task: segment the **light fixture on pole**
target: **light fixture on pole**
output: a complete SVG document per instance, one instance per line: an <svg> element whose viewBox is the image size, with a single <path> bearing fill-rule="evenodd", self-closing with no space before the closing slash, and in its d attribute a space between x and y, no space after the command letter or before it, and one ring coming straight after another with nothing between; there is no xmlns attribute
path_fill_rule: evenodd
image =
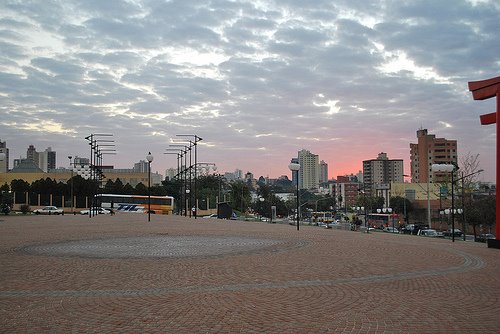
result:
<svg viewBox="0 0 500 334"><path fill-rule="evenodd" d="M70 188L71 204L71 213L74 213L74 192L73 175L72 157L73 156L68 156L70 162L71 176L71 181L70 185L71 189Z"/></svg>
<svg viewBox="0 0 500 334"><path fill-rule="evenodd" d="M190 202L189 204L190 194L190 189L187 189L185 190L186 194L186 203L185 208L186 206L185 215L186 216L188 215L188 211L189 209L189 214L191 218Z"/></svg>
<svg viewBox="0 0 500 334"><path fill-rule="evenodd" d="M146 158L148 162L148 222L150 222L151 204L151 198L150 193L151 193L150 189L151 177L151 164L153 160L153 156L150 151L146 157Z"/></svg>
<svg viewBox="0 0 500 334"><path fill-rule="evenodd" d="M430 169L434 172L443 172L450 173L451 177L451 211L451 218L452 228L451 232L452 236L452 242L456 241L455 240L455 219L454 188L454 173L455 169L458 169L455 165L451 164L433 164Z"/></svg>
<svg viewBox="0 0 500 334"><path fill-rule="evenodd" d="M299 176L300 164L298 163L293 163L293 162L289 164L289 168L292 172L292 175L295 171L296 173L296 188L297 206L296 211L297 219L296 223L297 229L298 232L299 228L299 200L300 202L299 193Z"/></svg>

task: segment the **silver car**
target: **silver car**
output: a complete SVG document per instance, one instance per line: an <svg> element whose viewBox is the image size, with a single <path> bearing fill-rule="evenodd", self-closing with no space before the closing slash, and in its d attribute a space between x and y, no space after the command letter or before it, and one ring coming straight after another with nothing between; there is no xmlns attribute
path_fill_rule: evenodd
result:
<svg viewBox="0 0 500 334"><path fill-rule="evenodd" d="M112 212L108 210L100 207L94 207L96 208L91 208L92 214L109 214ZM80 211L80 214L84 215L88 215L89 213L89 209L85 209Z"/></svg>
<svg viewBox="0 0 500 334"><path fill-rule="evenodd" d="M33 210L33 213L37 214L54 215L58 215L63 214L63 209L60 209L55 206L47 206L42 208Z"/></svg>

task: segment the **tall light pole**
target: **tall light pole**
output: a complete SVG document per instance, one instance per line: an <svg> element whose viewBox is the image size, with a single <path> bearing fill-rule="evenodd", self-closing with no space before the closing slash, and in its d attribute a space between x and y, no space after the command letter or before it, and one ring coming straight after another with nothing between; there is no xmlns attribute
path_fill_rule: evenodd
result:
<svg viewBox="0 0 500 334"><path fill-rule="evenodd" d="M186 208L185 213L185 217L187 217L188 213L188 209L189 211L189 217L191 217L190 200L189 202L190 196L190 189L187 189L185 190L186 194L186 205L185 203Z"/></svg>
<svg viewBox="0 0 500 334"><path fill-rule="evenodd" d="M196 220L197 216L197 165L197 144L198 142L203 140L202 138L196 135L190 134L179 134L178 137L192 137L194 140L194 142L189 142L193 144L194 148L194 167L195 165L194 174L194 194L195 206L194 217Z"/></svg>
<svg viewBox="0 0 500 334"><path fill-rule="evenodd" d="M153 160L153 156L150 151L146 157L146 158L148 162L148 222L150 222L150 218L151 208L150 210L151 202L151 198L150 193L151 193L150 189L151 173L151 164Z"/></svg>
<svg viewBox="0 0 500 334"><path fill-rule="evenodd" d="M296 224L297 228L297 231L299 231L299 199L300 201L299 194L299 177L298 172L300 169L300 164L298 163L293 163L293 162L289 164L289 168L292 172L297 172L296 175L296 188L297 206L296 210L297 218Z"/></svg>
<svg viewBox="0 0 500 334"><path fill-rule="evenodd" d="M434 172L446 172L451 174L451 208L451 219L452 227L451 231L452 237L452 242L456 241L455 240L455 213L454 192L454 182L455 184L454 175L455 169L457 168L455 165L451 164L433 164L430 169Z"/></svg>
<svg viewBox="0 0 500 334"><path fill-rule="evenodd" d="M403 188L404 194L403 198L404 198L403 204L404 210L404 225L406 226L408 222L407 219L407 214L406 197L406 182L404 181L404 177L410 177L410 175L404 174L403 175Z"/></svg>
<svg viewBox="0 0 500 334"><path fill-rule="evenodd" d="M70 186L71 190L70 189L71 203L71 213L74 213L74 192L73 175L72 157L73 156L68 156L70 162L71 176L71 182Z"/></svg>

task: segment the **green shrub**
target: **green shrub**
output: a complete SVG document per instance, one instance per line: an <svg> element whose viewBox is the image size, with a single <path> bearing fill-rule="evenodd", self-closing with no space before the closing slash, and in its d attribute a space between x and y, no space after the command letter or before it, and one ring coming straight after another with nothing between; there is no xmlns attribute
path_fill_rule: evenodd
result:
<svg viewBox="0 0 500 334"><path fill-rule="evenodd" d="M30 206L26 204L24 204L20 206L20 209L23 214L26 214L30 212Z"/></svg>

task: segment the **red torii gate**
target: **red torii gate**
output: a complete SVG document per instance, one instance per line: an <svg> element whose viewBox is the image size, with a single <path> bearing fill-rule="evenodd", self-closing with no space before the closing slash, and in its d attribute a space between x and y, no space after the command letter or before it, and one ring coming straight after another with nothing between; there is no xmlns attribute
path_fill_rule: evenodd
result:
<svg viewBox="0 0 500 334"><path fill-rule="evenodd" d="M479 81L473 81L468 83L469 89L472 93L474 100L485 100L496 96L496 112L483 115L480 116L481 125L496 124L496 227L495 232L496 240L488 240L488 247L500 248L500 77L496 77L490 79Z"/></svg>

